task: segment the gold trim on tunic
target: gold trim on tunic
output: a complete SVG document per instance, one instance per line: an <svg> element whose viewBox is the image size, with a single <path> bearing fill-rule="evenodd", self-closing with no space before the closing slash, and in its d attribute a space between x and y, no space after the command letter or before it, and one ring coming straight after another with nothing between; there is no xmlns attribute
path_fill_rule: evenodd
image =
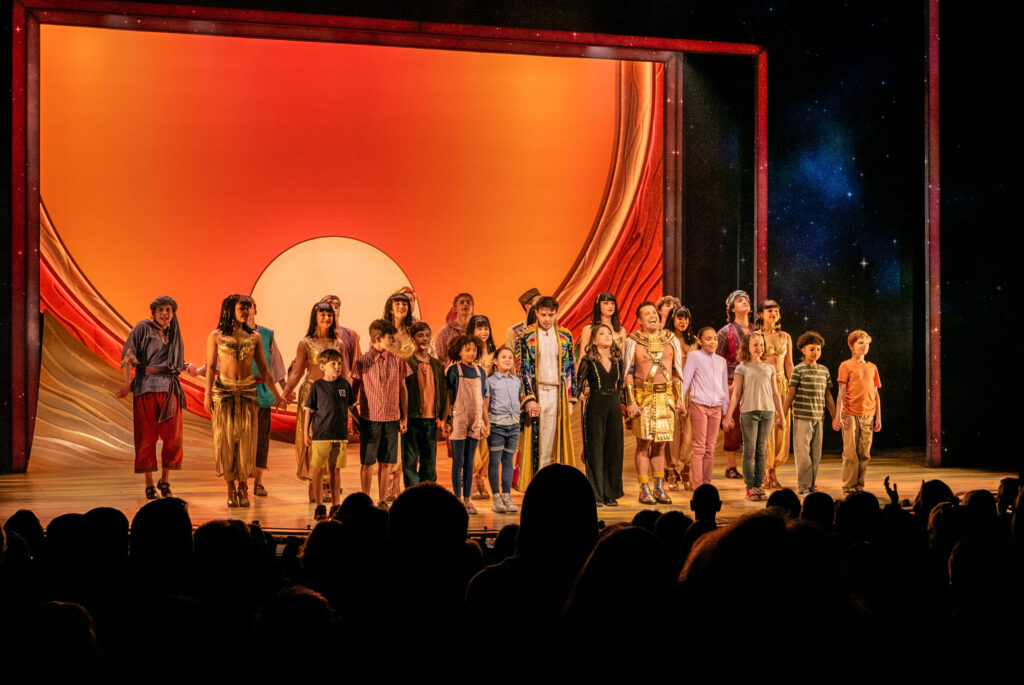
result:
<svg viewBox="0 0 1024 685"><path fill-rule="evenodd" d="M672 385L668 383L634 382L634 390L636 402L640 409L640 414L632 420L633 432L638 440L661 442L670 442L674 439L675 411L675 400Z"/></svg>

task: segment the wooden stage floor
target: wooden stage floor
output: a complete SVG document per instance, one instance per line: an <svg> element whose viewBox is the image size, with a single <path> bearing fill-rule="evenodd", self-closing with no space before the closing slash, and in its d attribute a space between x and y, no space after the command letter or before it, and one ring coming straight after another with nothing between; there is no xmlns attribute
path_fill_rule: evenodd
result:
<svg viewBox="0 0 1024 685"><path fill-rule="evenodd" d="M20 508L32 509L45 524L58 515L70 512L82 513L99 506L111 506L123 510L130 519L145 502L143 477L133 473L130 456L79 465L44 455L32 458L28 473L0 475L0 522ZM224 483L213 476L212 457L186 448L184 467L171 479L174 493L188 501L193 522L197 525L212 519L229 518L260 522L266 528L276 530L304 530L312 526L313 505L307 502L306 485L294 478L294 453L291 445L274 440L264 481L270 496L263 498L252 497L252 508L227 508ZM868 489L884 500L885 494L882 481L888 473L899 486L901 497L913 498L922 479L942 478L957 492L983 488L995 490L1001 477L1014 474L955 468L926 469L922 455L903 452L881 453L870 463ZM763 503L745 501L743 481L723 478L725 457L717 455L713 484L719 488L724 504L720 520L727 521L764 507ZM630 520L640 509L650 508L638 503L632 444L628 444L624 477L626 493L617 508L599 508L598 517L608 524ZM494 514L488 501L476 501L480 514L469 518L471 531L495 530L518 520L518 514ZM818 485L834 497L841 496L839 454L823 455ZM358 467L350 454L349 465L341 475L345 494L358 490ZM451 461L444 454L444 445L439 445L438 471L440 483L449 489ZM690 492L672 492L673 505L658 505L660 511L676 509L689 513ZM795 486L795 468L792 459L780 469L779 477L784 486ZM514 493L515 502L521 503L521 495Z"/></svg>

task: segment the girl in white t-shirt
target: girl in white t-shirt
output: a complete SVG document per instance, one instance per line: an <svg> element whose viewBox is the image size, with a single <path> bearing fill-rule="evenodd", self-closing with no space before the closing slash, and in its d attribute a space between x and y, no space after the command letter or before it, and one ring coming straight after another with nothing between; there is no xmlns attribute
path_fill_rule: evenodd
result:
<svg viewBox="0 0 1024 685"><path fill-rule="evenodd" d="M786 427L786 420L775 382L775 367L762 361L766 345L763 333L754 331L744 337L739 354L741 363L736 367L729 410L723 423L723 428L729 430L734 424L732 417L737 405L740 410L740 425L743 435L743 473L746 486L746 499L753 501L759 501L767 499L761 486L764 475L767 442L774 422L784 431Z"/></svg>

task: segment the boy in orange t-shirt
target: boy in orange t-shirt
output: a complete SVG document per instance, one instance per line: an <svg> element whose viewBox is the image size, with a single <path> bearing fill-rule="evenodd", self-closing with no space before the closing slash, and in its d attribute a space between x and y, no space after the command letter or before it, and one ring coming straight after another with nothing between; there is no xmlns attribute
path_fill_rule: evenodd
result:
<svg viewBox="0 0 1024 685"><path fill-rule="evenodd" d="M881 405L878 390L881 386L877 366L865 360L872 339L864 330L855 330L848 335L848 343L853 356L840 365L838 373L838 385L837 411L833 423L833 429L842 431L843 442L842 467L842 485L844 494L864 490L865 475L870 456L873 433L881 430Z"/></svg>

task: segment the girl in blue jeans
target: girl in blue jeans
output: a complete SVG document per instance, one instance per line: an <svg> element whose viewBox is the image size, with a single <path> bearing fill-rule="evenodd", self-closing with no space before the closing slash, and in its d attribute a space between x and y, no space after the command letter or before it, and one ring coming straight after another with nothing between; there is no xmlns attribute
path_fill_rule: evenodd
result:
<svg viewBox="0 0 1024 685"><path fill-rule="evenodd" d="M497 513L513 513L519 511L511 498L513 471L513 460L520 430L520 407L519 400L521 380L513 374L514 354L508 346L503 346L495 352L492 374L487 378L487 396L484 401L486 409L484 413L489 428L488 445L490 452L489 471L488 475L493 496L492 510Z"/></svg>
<svg viewBox="0 0 1024 685"><path fill-rule="evenodd" d="M774 422L783 431L787 429L785 415L775 381L775 366L761 361L766 347L762 332L754 331L744 337L739 354L740 364L736 367L729 410L722 424L724 429L729 430L734 424L732 417L737 405L740 410L740 425L743 436L743 472L746 488L746 499L753 501L767 500L762 485L764 474L767 442Z"/></svg>

